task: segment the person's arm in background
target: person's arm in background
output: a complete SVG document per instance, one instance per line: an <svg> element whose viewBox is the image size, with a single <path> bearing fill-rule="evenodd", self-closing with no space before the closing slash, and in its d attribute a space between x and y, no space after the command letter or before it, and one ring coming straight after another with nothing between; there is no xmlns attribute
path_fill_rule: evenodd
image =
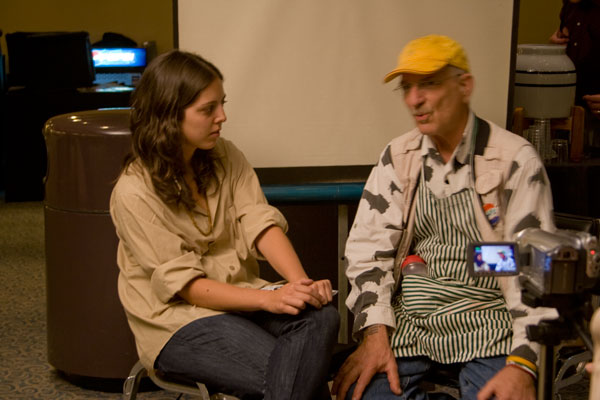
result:
<svg viewBox="0 0 600 400"><path fill-rule="evenodd" d="M556 44L567 44L569 40L569 32L567 28L563 26L563 21L565 10L563 2L563 6L559 14L559 18L561 22L557 30L553 33L549 39L550 42Z"/></svg>
<svg viewBox="0 0 600 400"><path fill-rule="evenodd" d="M596 118L600 118L600 94L596 94L594 95L584 95L583 98L587 103L589 108L592 113ZM597 72L600 73L600 71Z"/></svg>
<svg viewBox="0 0 600 400"><path fill-rule="evenodd" d="M551 43L556 44L566 44L569 42L569 38L568 29L565 27L561 28L559 27L551 36L549 39Z"/></svg>
<svg viewBox="0 0 600 400"><path fill-rule="evenodd" d="M550 42L554 44L566 45L569 41L569 32L567 28L563 26L561 21L559 28L553 33L549 39ZM600 118L600 93L595 94L583 95L583 100L586 101L591 112L596 118ZM560 17L562 22L563 12L561 9Z"/></svg>

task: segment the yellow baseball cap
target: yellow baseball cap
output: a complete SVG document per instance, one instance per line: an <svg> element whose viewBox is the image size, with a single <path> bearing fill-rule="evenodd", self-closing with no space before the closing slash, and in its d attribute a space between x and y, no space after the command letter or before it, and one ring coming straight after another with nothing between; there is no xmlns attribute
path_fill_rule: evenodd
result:
<svg viewBox="0 0 600 400"><path fill-rule="evenodd" d="M430 74L434 73L447 65L451 65L460 68L466 72L470 71L469 64L463 47L456 41L446 36L440 35L429 35L412 40L404 47L398 58L398 64L396 68L385 76L384 81L386 83L403 73L420 74Z"/></svg>

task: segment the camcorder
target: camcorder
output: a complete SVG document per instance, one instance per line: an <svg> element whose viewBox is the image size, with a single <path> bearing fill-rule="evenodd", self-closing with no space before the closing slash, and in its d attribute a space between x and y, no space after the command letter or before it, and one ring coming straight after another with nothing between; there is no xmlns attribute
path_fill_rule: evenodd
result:
<svg viewBox="0 0 600 400"><path fill-rule="evenodd" d="M541 344L540 369L538 376L537 393L539 400L553 399L556 387L559 383L557 376L562 377L570 370L581 371L585 362L591 361L591 355L594 350L587 323L595 309L591 304L592 295L600 294L600 251L597 238L588 232L571 230L558 230L554 232L547 232L537 228L528 228L517 233L515 242L479 242L470 244L467 253L469 272L472 276L503 276L518 275L521 288L522 302L531 307L552 307L558 311L558 319L540 321L537 325L527 325L527 335L529 339ZM577 346L573 348L565 347L555 352L555 346L559 346L563 341L578 337L582 339L588 351L584 351Z"/></svg>
<svg viewBox="0 0 600 400"><path fill-rule="evenodd" d="M549 232L536 228L528 228L517 233L515 242L476 242L469 245L467 256L468 260L469 272L472 276L495 276L518 275L524 293L535 298L545 300L566 295L586 293L597 293L600 289L600 248L596 237L587 232L567 230L560 230Z"/></svg>

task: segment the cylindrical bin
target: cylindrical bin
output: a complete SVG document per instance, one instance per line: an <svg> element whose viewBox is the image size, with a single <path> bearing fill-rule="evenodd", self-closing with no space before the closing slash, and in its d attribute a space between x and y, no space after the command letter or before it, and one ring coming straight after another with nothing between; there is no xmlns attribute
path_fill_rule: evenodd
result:
<svg viewBox="0 0 600 400"><path fill-rule="evenodd" d="M514 95L514 107L523 107L525 117L542 119L561 118L566 118L570 116L575 97L576 73L574 64L566 54L566 47L562 45L544 44L522 44L518 46L516 63Z"/></svg>
<svg viewBox="0 0 600 400"><path fill-rule="evenodd" d="M129 109L108 109L59 115L47 120L44 130L48 159L48 169L45 185L45 235L46 257L48 361L57 369L67 374L95 378L125 378L137 359L135 343L117 294L118 268L116 258L118 240L109 213L109 200L112 189L119 174L123 158L130 150Z"/></svg>

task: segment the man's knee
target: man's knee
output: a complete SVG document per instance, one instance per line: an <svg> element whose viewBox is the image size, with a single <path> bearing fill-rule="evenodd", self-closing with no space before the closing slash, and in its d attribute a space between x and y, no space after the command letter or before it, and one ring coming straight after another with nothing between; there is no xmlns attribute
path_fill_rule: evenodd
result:
<svg viewBox="0 0 600 400"><path fill-rule="evenodd" d="M460 373L459 376L461 391L463 398L468 399L475 398L480 389L505 366L506 361L506 357L502 356L497 357L492 357L475 359L465 364Z"/></svg>
<svg viewBox="0 0 600 400"><path fill-rule="evenodd" d="M370 382L366 387L361 397L361 400L388 400L409 399L413 399L415 394L414 389L411 384L410 378L406 377L401 377L401 385L403 393L400 397L393 393L390 387L389 381L386 373L377 373L372 378ZM351 400L355 389L356 383L352 384L347 393L345 400Z"/></svg>

